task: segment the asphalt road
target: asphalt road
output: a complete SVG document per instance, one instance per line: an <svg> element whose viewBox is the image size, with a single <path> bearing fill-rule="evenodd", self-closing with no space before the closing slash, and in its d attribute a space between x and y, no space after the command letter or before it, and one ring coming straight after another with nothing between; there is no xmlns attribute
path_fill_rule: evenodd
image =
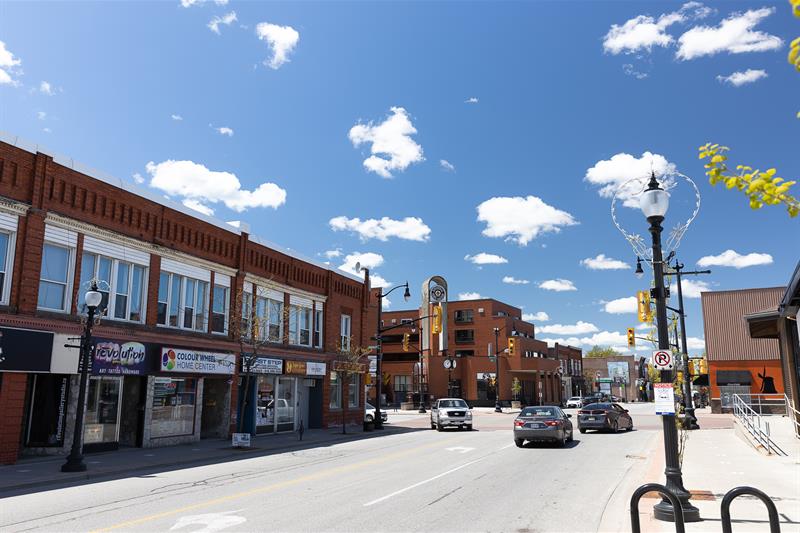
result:
<svg viewBox="0 0 800 533"><path fill-rule="evenodd" d="M529 445L521 450L513 445L510 426L513 414L476 413L475 431L432 431L423 415L390 414L390 424L404 426L408 431L360 441L200 467L180 469L0 499L0 531L22 531L410 531L596 531L614 489L628 472L658 441L658 424L648 424L649 415L636 415L640 407L631 407L637 429L627 434L575 433L575 441L565 449L547 445ZM608 511L625 514L624 509Z"/></svg>

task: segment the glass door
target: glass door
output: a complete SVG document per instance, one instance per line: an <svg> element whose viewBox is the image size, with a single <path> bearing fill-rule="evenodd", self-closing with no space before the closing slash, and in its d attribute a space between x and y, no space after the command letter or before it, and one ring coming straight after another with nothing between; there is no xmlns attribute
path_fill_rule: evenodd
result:
<svg viewBox="0 0 800 533"><path fill-rule="evenodd" d="M260 375L257 377L256 422L256 434L271 433L275 431L275 377L271 375Z"/></svg>
<svg viewBox="0 0 800 533"><path fill-rule="evenodd" d="M275 403L275 413L277 420L277 431L293 431L295 427L295 409L296 387L297 379L290 377L280 377L278 381L277 397Z"/></svg>
<svg viewBox="0 0 800 533"><path fill-rule="evenodd" d="M84 444L115 443L119 441L119 423L122 386L122 377L96 377L92 376L89 381L86 412L85 419Z"/></svg>

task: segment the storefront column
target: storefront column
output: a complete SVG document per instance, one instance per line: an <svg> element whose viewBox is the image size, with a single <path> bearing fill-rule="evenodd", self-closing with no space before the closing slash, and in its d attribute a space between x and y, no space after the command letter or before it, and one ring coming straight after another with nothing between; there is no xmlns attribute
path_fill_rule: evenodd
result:
<svg viewBox="0 0 800 533"><path fill-rule="evenodd" d="M23 424L25 397L28 375L24 373L3 373L0 377L0 464L14 464L18 458Z"/></svg>

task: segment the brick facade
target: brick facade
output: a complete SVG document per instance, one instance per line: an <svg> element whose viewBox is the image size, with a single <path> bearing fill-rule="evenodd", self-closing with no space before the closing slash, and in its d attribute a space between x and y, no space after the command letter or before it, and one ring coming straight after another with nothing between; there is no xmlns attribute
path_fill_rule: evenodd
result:
<svg viewBox="0 0 800 533"><path fill-rule="evenodd" d="M135 338L141 342L180 345L217 352L239 353L240 347L236 337L242 306L233 305L247 275L267 280L284 290L287 305L290 292L324 299L323 349L288 344L288 323L284 323L284 341L267 346L271 355L291 360L331 363L336 356L342 314L350 314L353 342L361 346L370 344L364 325L376 322L367 315L376 311L366 284L323 265L310 262L264 244L244 231L201 215L193 216L176 204L169 203L148 192L91 171L80 171L72 160L14 145L0 140L0 212L17 216L16 242L8 305L0 306L0 325L81 335L82 327L76 310L83 298L79 286L81 262L85 235L125 243L149 253L145 318L143 323L103 320L94 333L96 337ZM159 275L163 256L196 261L211 272L211 290L215 271L231 272L228 335L210 334L210 316L205 317L209 325L207 333L157 326ZM70 277L71 293L67 296L72 304L70 313L52 313L37 309L45 227L51 225L65 228L78 234ZM20 451L25 399L30 390L28 374L4 371L0 385L0 455L4 462L13 461ZM324 385L322 424L339 425L338 412L329 413L327 389L330 380L328 375L320 382ZM237 380L235 375L231 385L231 428L236 417ZM359 425L363 417L363 398L360 406L348 418ZM209 311L212 303L209 293L207 301Z"/></svg>

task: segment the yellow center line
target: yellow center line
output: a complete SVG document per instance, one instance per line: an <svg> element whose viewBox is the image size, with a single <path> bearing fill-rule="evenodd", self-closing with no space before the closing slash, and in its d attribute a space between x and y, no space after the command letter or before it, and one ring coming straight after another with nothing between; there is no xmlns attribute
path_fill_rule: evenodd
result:
<svg viewBox="0 0 800 533"><path fill-rule="evenodd" d="M400 457L413 454L424 449L441 445L448 440L455 440L453 438L443 440L372 459L365 460L354 464L331 468L320 472L281 482L204 501L194 504L128 521L123 522L92 531L91 533L99 533L123 528L201 508L278 489L283 488L349 471L356 470Z"/></svg>

